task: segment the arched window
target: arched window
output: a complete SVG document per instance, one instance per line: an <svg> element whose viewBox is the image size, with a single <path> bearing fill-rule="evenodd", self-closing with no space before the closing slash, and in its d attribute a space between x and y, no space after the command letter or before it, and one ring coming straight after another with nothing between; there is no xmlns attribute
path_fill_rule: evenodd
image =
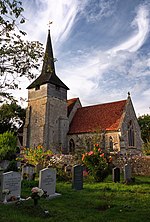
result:
<svg viewBox="0 0 150 222"><path fill-rule="evenodd" d="M75 144L73 139L70 139L69 144L69 153L74 154L75 150Z"/></svg>
<svg viewBox="0 0 150 222"><path fill-rule="evenodd" d="M111 135L109 138L109 147L110 151L113 151L113 137Z"/></svg>
<svg viewBox="0 0 150 222"><path fill-rule="evenodd" d="M134 140L134 130L133 125L131 120L128 125L128 145L134 147L134 143L135 145Z"/></svg>

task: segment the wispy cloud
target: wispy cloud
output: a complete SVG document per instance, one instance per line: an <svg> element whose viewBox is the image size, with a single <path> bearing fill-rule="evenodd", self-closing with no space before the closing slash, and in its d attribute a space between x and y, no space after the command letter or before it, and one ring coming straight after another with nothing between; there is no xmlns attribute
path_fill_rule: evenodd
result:
<svg viewBox="0 0 150 222"><path fill-rule="evenodd" d="M148 36L149 32L149 27L150 29L149 22L149 12L145 5L143 5L139 7L136 18L133 20L132 25L134 28L135 29L134 32L133 36L126 41L119 45L115 47L110 50L110 53L115 53L122 50L124 51L125 50L132 52L134 52L138 50L143 44Z"/></svg>
<svg viewBox="0 0 150 222"><path fill-rule="evenodd" d="M54 25L51 26L51 30L54 44L58 43L60 44L68 38L74 25L77 14L79 10L79 1L77 0L35 0L33 6L33 2L24 3L28 13L27 15L28 23L26 27L28 33L30 33L31 29L33 29L33 24L35 28L32 37L33 39L37 38L43 40L43 36L48 28L48 25L47 25L49 21L52 21ZM36 7L38 9L34 12L36 13L36 17L35 19L35 15L33 12L34 8L32 7Z"/></svg>
<svg viewBox="0 0 150 222"><path fill-rule="evenodd" d="M143 104L138 102L139 96L143 96L142 102L144 103L144 99L148 103L148 82L147 80L150 73L150 54L146 53L142 54L140 50L149 37L150 29L150 17L149 12L150 6L146 0L141 2L147 2L147 5L137 3L134 8L136 15L133 19L133 9L130 8L130 13L131 17L129 30L130 28L130 37L127 32L123 37L118 35L115 35L121 26L121 22L118 17L121 13L117 13L116 9L119 4L124 5L123 0L39 0L23 1L26 7L26 16L28 20L26 28L27 32L32 40L39 40L45 44L48 26L47 25L49 20L54 22L51 28L51 33L54 50L59 55L58 62L61 55L63 58L63 62L62 60L56 64L58 75L70 89L68 94L69 98L74 97L80 97L82 103L85 105L116 100L123 99L129 90L133 95L136 100L136 105L141 111ZM104 50L92 47L92 43L88 42L89 47L87 47L83 53L79 47L75 53L73 53L73 47L70 43L70 47L61 52L63 44L67 45L69 38L74 30L81 33L81 38L84 38L86 34L89 35L89 25L93 25L98 24L98 27L91 30L96 31L92 38L98 40L99 36L95 36L101 29L100 22L102 19L107 20L108 24L111 15L114 15L117 21L111 29L111 30L106 30L107 26L101 26L109 33L114 30L111 34L111 39L106 39L106 44L108 41L107 50ZM74 41L76 45L81 40L76 38ZM100 38L102 38L103 31L101 30ZM83 20L85 26L81 27ZM111 41L115 39L112 47ZM82 36L83 29L84 29L84 35ZM126 3L125 7L129 7Z"/></svg>
<svg viewBox="0 0 150 222"><path fill-rule="evenodd" d="M150 73L150 65L149 54L141 55L138 49L143 45L147 38L149 33L149 16L148 11L145 6L140 6L137 11L137 14L131 25L135 24L134 25L133 36L126 40L122 44L115 47L107 51L100 51L96 50L90 51L86 55L86 57L82 55L78 56L78 59L72 61L71 66L67 66L67 70L62 68L63 77L64 79L64 73L66 73L64 81L67 83L71 90L69 93L69 97L79 96L82 100L83 104L86 105L90 103L107 101L124 98L128 91L134 94L140 94L149 86L144 82L146 82L146 78ZM143 94L144 98L147 96Z"/></svg>

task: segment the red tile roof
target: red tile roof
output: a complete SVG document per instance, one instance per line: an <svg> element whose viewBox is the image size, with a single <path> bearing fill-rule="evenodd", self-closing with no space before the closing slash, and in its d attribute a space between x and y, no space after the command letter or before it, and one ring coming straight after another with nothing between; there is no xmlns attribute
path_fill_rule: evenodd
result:
<svg viewBox="0 0 150 222"><path fill-rule="evenodd" d="M69 133L67 134L74 134L91 132L95 132L98 130L107 130L109 131L114 130L118 130L119 126L126 104L127 100L123 100L121 101L113 102L109 103L91 106L84 107L80 108L76 111L75 115L70 125Z"/></svg>
<svg viewBox="0 0 150 222"><path fill-rule="evenodd" d="M69 115L72 110L74 106L74 105L78 99L79 98L73 98L69 100L67 100L68 113L68 117Z"/></svg>

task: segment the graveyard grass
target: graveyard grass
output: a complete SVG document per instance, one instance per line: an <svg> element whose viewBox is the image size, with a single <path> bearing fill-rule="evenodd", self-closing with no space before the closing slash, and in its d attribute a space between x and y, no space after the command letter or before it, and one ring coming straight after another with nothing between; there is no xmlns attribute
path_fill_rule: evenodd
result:
<svg viewBox="0 0 150 222"><path fill-rule="evenodd" d="M39 201L39 205L35 207L33 205L33 200L24 201L19 204L0 204L0 222L40 222L44 221L53 222L98 222L100 221L105 222L139 222L143 221L146 222L150 221L150 177L145 177L135 176L135 183L127 185L122 182L123 180L119 183L113 183L110 175L104 182L96 183L91 180L93 179L84 181L83 190L78 191L71 189L71 183L57 182L56 188L56 192L63 194L59 197L51 200L47 200L42 197ZM22 185L22 196L26 197L31 195L31 190L33 186L37 186L38 182L34 181L29 182L25 181ZM49 211L49 214L44 214L45 210Z"/></svg>

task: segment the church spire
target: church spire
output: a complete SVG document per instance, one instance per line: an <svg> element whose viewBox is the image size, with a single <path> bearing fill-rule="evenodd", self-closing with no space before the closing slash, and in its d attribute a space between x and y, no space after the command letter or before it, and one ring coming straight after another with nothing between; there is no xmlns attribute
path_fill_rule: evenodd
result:
<svg viewBox="0 0 150 222"><path fill-rule="evenodd" d="M55 74L55 68L54 61L53 52L51 40L50 30L49 28L48 33L46 48L44 58L43 64L42 71L41 75L45 75L46 74L52 76L50 75Z"/></svg>
<svg viewBox="0 0 150 222"><path fill-rule="evenodd" d="M47 42L45 52L43 64L42 69L41 75L31 84L26 89L37 88L41 85L48 83L50 83L56 86L58 86L64 88L68 90L69 89L59 78L56 74L55 71L54 59L53 54L52 42L51 41L50 29L49 28L48 33Z"/></svg>

